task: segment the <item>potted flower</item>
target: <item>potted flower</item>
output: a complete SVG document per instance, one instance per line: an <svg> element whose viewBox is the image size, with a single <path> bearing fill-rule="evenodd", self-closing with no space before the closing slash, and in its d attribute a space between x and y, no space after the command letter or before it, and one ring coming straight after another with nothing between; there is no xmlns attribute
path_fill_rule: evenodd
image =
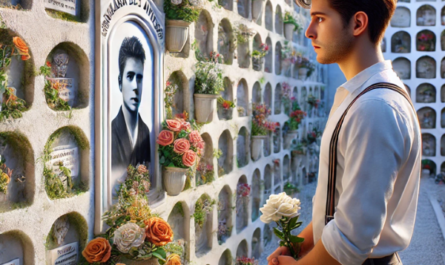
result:
<svg viewBox="0 0 445 265"><path fill-rule="evenodd" d="M308 145L312 145L311 144L316 142L318 137L320 136L320 133L315 127L314 130L310 132L307 133L307 137Z"/></svg>
<svg viewBox="0 0 445 265"><path fill-rule="evenodd" d="M163 5L166 16L166 47L168 51L178 53L182 50L187 40L188 36L188 30L190 23L198 20L200 13L202 9L202 2L199 0L165 0Z"/></svg>
<svg viewBox="0 0 445 265"><path fill-rule="evenodd" d="M284 34L286 39L290 41L292 40L292 36L294 31L300 30L301 28L296 19L290 12L286 12L285 14L283 24L284 22Z"/></svg>
<svg viewBox="0 0 445 265"><path fill-rule="evenodd" d="M168 195L175 196L179 194L184 188L186 180L186 174L189 169L194 166L204 150L204 142L197 130L193 130L191 124L184 119L176 117L175 119L167 119L162 124L162 130L159 134L157 139L160 162L163 167L163 183Z"/></svg>
<svg viewBox="0 0 445 265"><path fill-rule="evenodd" d="M420 51L434 51L435 49L435 45L436 39L434 34L422 32L417 35L417 50Z"/></svg>
<svg viewBox="0 0 445 265"><path fill-rule="evenodd" d="M258 265L259 263L259 261L254 258L242 257L237 257L236 260L236 264L234 265ZM259 0L254 0L257 1Z"/></svg>
<svg viewBox="0 0 445 265"><path fill-rule="evenodd" d="M211 120L215 106L215 101L219 96L220 92L224 90L222 70L219 66L222 56L217 53L210 53L211 58L208 60L199 61L196 65L196 76L194 86L195 114L197 122L201 123L205 123Z"/></svg>
<svg viewBox="0 0 445 265"><path fill-rule="evenodd" d="M307 116L307 113L301 110L301 109L296 101L293 101L292 106L293 104L292 111L289 116L288 124L289 128L285 137L285 143L284 143L286 147L290 146L291 141L297 137L298 133L298 128L305 116Z"/></svg>
<svg viewBox="0 0 445 265"><path fill-rule="evenodd" d="M269 51L270 47L266 44L262 43L259 50L255 50L251 53L252 59L253 69L259 71L261 70L263 62L263 58L266 56ZM261 1L259 0L254 0L257 1Z"/></svg>
<svg viewBox="0 0 445 265"><path fill-rule="evenodd" d="M263 140L267 138L270 132L275 132L278 123L267 120L267 117L271 114L271 110L267 108L266 104L253 104L252 123L252 132L251 130L252 138L252 145L251 143L252 151L252 158L254 161L258 160L260 156L263 149Z"/></svg>
<svg viewBox="0 0 445 265"><path fill-rule="evenodd" d="M318 109L320 102L320 100L316 99L311 93L308 97L307 102L309 105L309 117L312 117L312 110L314 109Z"/></svg>
<svg viewBox="0 0 445 265"><path fill-rule="evenodd" d="M235 101L226 100L222 97L221 96L217 98L218 107L218 111L219 109L225 117L231 117L231 115L232 109L236 107Z"/></svg>
<svg viewBox="0 0 445 265"><path fill-rule="evenodd" d="M297 63L296 67L298 67L298 77L300 80L304 80L309 77L310 77L314 70L315 70L315 66L308 58L304 57L302 57L301 60L297 61Z"/></svg>
<svg viewBox="0 0 445 265"><path fill-rule="evenodd" d="M295 157L298 155L305 155L306 153L306 147L303 141L300 142L296 140L298 139L293 139L291 142L290 148L292 156Z"/></svg>

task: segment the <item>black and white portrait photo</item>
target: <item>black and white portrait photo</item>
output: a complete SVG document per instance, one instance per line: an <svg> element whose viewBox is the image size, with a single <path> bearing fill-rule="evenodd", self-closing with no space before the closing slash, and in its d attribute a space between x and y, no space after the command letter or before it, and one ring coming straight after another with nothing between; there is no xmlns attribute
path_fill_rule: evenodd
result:
<svg viewBox="0 0 445 265"><path fill-rule="evenodd" d="M116 191L120 184L125 179L127 166L142 164L150 168L153 156L152 149L154 136L152 132L153 124L153 49L144 31L136 23L128 21L122 24L111 38L111 58L109 79L111 92L110 107L111 133L110 137L111 163L111 181L112 197L116 196Z"/></svg>

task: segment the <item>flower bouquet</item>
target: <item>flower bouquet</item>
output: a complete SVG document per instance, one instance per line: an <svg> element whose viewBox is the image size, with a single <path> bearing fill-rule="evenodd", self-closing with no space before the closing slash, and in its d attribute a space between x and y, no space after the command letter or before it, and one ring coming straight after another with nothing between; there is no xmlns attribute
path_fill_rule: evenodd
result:
<svg viewBox="0 0 445 265"><path fill-rule="evenodd" d="M436 40L434 34L430 33L419 33L417 36L417 50L420 51L434 51L435 49L435 44Z"/></svg>
<svg viewBox="0 0 445 265"><path fill-rule="evenodd" d="M192 125L183 118L178 116L174 119L168 119L163 122L162 125L163 130L158 134L157 142L159 145L158 152L159 150L160 163L163 167L163 174L164 186L169 196L176 196L182 191L185 185L187 170L194 166L204 150L204 142L198 131L199 130L192 129Z"/></svg>
<svg viewBox="0 0 445 265"><path fill-rule="evenodd" d="M127 260L148 260L154 258L158 259L160 264L181 264L180 257L182 254L182 248L172 242L173 238L173 232L169 224L164 220L152 214L148 204L148 200L146 196L150 186L149 173L147 168L140 164L136 168L130 165L127 170L127 176L125 180L121 185L119 189L118 202L108 211L103 215L103 219L110 228L105 233L90 241L82 253L83 259L80 264L115 264ZM176 260L180 263L171 263Z"/></svg>
<svg viewBox="0 0 445 265"><path fill-rule="evenodd" d="M236 260L236 264L234 265L258 265L259 263L259 261L254 258L241 257L237 257Z"/></svg>
<svg viewBox="0 0 445 265"><path fill-rule="evenodd" d="M263 149L262 144L263 140L267 138L269 133L275 131L278 123L267 120L267 117L271 114L271 110L267 108L266 104L253 104L252 133L252 145L251 143L252 151L252 159L256 161L260 156Z"/></svg>
<svg viewBox="0 0 445 265"><path fill-rule="evenodd" d="M280 240L280 246L284 246L288 248L293 258L297 260L300 250L300 245L305 239L292 235L291 231L301 226L302 222L298 222L300 206L301 205L300 200L290 197L283 192L277 195L272 194L266 202L266 204L260 210L263 214L260 218L262 222L267 223L276 222L278 227L273 228L274 233Z"/></svg>
<svg viewBox="0 0 445 265"><path fill-rule="evenodd" d="M270 49L270 47L266 44L262 43L259 48L261 49L257 50L253 50L251 54L252 58L253 69L258 71L261 70L262 62L263 64L263 59L268 53Z"/></svg>
<svg viewBox="0 0 445 265"><path fill-rule="evenodd" d="M299 126L304 118L307 114L306 112L302 111L299 105L295 100L292 105L293 105L292 112L290 113L288 122L290 131L293 131L298 130Z"/></svg>

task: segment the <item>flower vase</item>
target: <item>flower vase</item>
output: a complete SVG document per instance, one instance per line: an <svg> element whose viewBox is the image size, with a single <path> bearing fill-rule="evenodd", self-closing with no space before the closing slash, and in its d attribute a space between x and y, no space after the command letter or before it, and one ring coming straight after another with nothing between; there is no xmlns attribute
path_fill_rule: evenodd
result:
<svg viewBox="0 0 445 265"><path fill-rule="evenodd" d="M259 19L260 18L263 7L263 0L251 0L253 1L252 6L252 17L255 21Z"/></svg>
<svg viewBox="0 0 445 265"><path fill-rule="evenodd" d="M186 181L186 173L188 169L186 168L168 167L164 167L163 170L163 175L162 173L164 188L169 196L176 196L180 194L180 192L184 189Z"/></svg>
<svg viewBox="0 0 445 265"><path fill-rule="evenodd" d="M204 123L212 121L212 117L216 104L216 99L217 99L219 95L205 94L194 94L194 98L195 102L194 101L195 109L195 117L198 123Z"/></svg>
<svg viewBox="0 0 445 265"><path fill-rule="evenodd" d="M179 20L167 20L166 23L166 47L168 51L174 53L178 53L182 51L188 38L188 31L190 23L185 21Z"/></svg>
<svg viewBox="0 0 445 265"><path fill-rule="evenodd" d="M299 68L298 71L298 79L303 80L305 80L307 77L308 69L306 68Z"/></svg>
<svg viewBox="0 0 445 265"><path fill-rule="evenodd" d="M285 23L284 26L284 34L286 39L290 41L292 41L293 34L295 26L293 24L289 23Z"/></svg>
<svg viewBox="0 0 445 265"><path fill-rule="evenodd" d="M252 136L252 140L251 147L252 148L251 153L252 160L257 161L260 157L262 153L263 147L263 140L264 140L268 137L267 135L261 136L263 135L259 135L257 136Z"/></svg>
<svg viewBox="0 0 445 265"><path fill-rule="evenodd" d="M298 131L296 130L290 130L290 132L289 130L285 136L284 143L284 149L288 149L289 148L292 141L292 140L296 138L298 134Z"/></svg>

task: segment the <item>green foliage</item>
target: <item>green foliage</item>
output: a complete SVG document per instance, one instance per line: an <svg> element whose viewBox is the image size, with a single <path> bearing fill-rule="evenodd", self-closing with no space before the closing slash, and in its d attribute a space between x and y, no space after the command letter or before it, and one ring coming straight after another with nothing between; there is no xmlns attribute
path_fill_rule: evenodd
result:
<svg viewBox="0 0 445 265"><path fill-rule="evenodd" d="M301 27L296 20L294 16L290 12L286 12L284 18L283 23L286 24L290 24L294 25L294 31L300 30L302 29Z"/></svg>
<svg viewBox="0 0 445 265"><path fill-rule="evenodd" d="M224 91L223 76L222 70L217 63L212 62L198 61L195 67L196 68L195 73L194 94L207 94L218 95L222 91Z"/></svg>
<svg viewBox="0 0 445 265"><path fill-rule="evenodd" d="M188 22L194 22L198 20L200 13L202 9L201 7L196 7L190 4L189 0L182 0L182 3L178 5L173 5L171 1L164 1L164 6L163 4L165 15L166 13L166 18L172 20L182 20Z"/></svg>
<svg viewBox="0 0 445 265"><path fill-rule="evenodd" d="M183 206L181 202L177 202L179 203L176 203L173 209L173 212L177 212L183 217L184 217L184 213Z"/></svg>
<svg viewBox="0 0 445 265"><path fill-rule="evenodd" d="M197 201L195 205L195 211L192 217L194 217L195 221L195 226L202 228L206 220L207 216L211 211L213 207L213 206L216 202L215 200L211 200L211 199L204 195L197 200Z"/></svg>
<svg viewBox="0 0 445 265"><path fill-rule="evenodd" d="M213 154L212 154L214 158L219 159L222 155L223 154L221 149L216 149L216 147L213 151Z"/></svg>
<svg viewBox="0 0 445 265"><path fill-rule="evenodd" d="M274 234L281 240L279 244L280 246L284 246L288 247L291 255L294 259L298 260L298 256L300 251L300 244L304 242L304 238L296 237L298 236L291 235L291 231L301 226L302 222L298 222L299 216L297 216L292 218L284 217L277 222L278 227L282 229L281 230L274 226L273 230Z"/></svg>

